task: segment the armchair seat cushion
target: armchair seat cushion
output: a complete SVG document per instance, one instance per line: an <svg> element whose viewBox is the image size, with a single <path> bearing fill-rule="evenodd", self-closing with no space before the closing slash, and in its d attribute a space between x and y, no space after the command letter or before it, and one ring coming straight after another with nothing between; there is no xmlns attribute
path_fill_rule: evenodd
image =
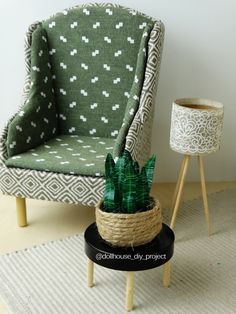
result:
<svg viewBox="0 0 236 314"><path fill-rule="evenodd" d="M99 137L91 137L75 135L60 135L53 139L48 141L41 145L24 153L16 155L6 160L5 164L9 167L13 167L61 173L69 174L93 176L103 176L105 172L104 163L107 153L112 151L115 143L115 139Z"/></svg>

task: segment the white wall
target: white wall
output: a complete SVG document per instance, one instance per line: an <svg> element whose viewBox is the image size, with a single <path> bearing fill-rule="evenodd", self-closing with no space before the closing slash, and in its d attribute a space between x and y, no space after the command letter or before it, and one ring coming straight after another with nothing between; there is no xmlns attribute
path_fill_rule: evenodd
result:
<svg viewBox="0 0 236 314"><path fill-rule="evenodd" d="M158 94L154 123L153 134L152 151L158 155L157 170L157 181L175 181L181 156L169 150L169 135L171 104L174 99L182 97L205 97L220 101L225 104L225 114L224 133L221 150L205 158L206 162L206 172L207 180L236 180L236 146L235 142L236 130L236 22L235 14L236 10L236 0L140 0L134 1L128 0L110 1L134 8L163 21L166 28L166 32ZM45 19L52 14L65 8L85 2L80 0L39 0L0 0L0 31L1 35L0 48L0 70L1 102L0 129L6 120L16 109L19 103L24 77L23 38L28 25L35 20ZM188 180L198 180L198 176L195 159L188 175Z"/></svg>

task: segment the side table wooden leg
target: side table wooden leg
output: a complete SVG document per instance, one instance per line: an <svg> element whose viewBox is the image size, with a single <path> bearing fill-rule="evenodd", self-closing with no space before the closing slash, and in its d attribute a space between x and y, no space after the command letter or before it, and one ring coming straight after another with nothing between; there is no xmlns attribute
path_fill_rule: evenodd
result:
<svg viewBox="0 0 236 314"><path fill-rule="evenodd" d="M210 236L211 233L211 226L209 212L207 196L206 186L205 181L204 167L203 160L202 156L198 156L199 166L200 173L201 185L203 201L205 214L205 218L208 228L208 232Z"/></svg>
<svg viewBox="0 0 236 314"><path fill-rule="evenodd" d="M177 192L176 201L173 210L173 214L171 219L170 228L173 229L174 227L177 214L181 198L182 194L183 187L187 171L189 163L190 157L189 155L185 155L184 160L183 170L181 176L179 184L178 194Z"/></svg>
<svg viewBox="0 0 236 314"><path fill-rule="evenodd" d="M170 283L171 269L171 262L169 261L165 263L163 267L164 267L163 278L163 286L165 287L169 287Z"/></svg>
<svg viewBox="0 0 236 314"><path fill-rule="evenodd" d="M127 275L126 292L126 309L127 311L131 311L133 308L133 300L134 284L134 272L128 272Z"/></svg>
<svg viewBox="0 0 236 314"><path fill-rule="evenodd" d="M93 287L94 283L93 284L94 268L94 262L92 260L88 259L87 266L87 281L88 287Z"/></svg>

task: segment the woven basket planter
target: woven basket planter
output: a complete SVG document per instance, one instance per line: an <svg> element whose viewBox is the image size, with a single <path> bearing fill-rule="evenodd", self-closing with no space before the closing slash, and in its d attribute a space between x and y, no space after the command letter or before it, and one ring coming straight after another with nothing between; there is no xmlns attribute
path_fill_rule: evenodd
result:
<svg viewBox="0 0 236 314"><path fill-rule="evenodd" d="M118 246L123 247L143 245L153 240L161 230L162 226L162 221L161 208L159 202L155 199L155 205L152 209L145 211L132 214L113 213L105 212L101 210L102 200L96 205L96 222L99 234L106 241L110 244L114 246Z"/></svg>

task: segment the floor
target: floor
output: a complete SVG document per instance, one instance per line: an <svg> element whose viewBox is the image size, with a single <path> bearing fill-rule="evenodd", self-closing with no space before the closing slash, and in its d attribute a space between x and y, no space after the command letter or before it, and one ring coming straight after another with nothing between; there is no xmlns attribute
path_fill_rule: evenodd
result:
<svg viewBox="0 0 236 314"><path fill-rule="evenodd" d="M63 238L67 236L82 232L88 225L94 221L94 208L86 206L76 205L66 205L61 203L31 200L27 200L28 226L24 228L19 228L16 224L15 201L14 197L7 196L0 194L0 254L18 250L52 240ZM152 195L156 196L160 201L163 207L167 207L171 205L171 201L175 185L174 183L163 183L154 185ZM200 184L197 182L185 184L182 200L189 200L201 196ZM236 182L207 182L207 188L208 194L229 188L236 188ZM8 313L0 303L0 314Z"/></svg>

